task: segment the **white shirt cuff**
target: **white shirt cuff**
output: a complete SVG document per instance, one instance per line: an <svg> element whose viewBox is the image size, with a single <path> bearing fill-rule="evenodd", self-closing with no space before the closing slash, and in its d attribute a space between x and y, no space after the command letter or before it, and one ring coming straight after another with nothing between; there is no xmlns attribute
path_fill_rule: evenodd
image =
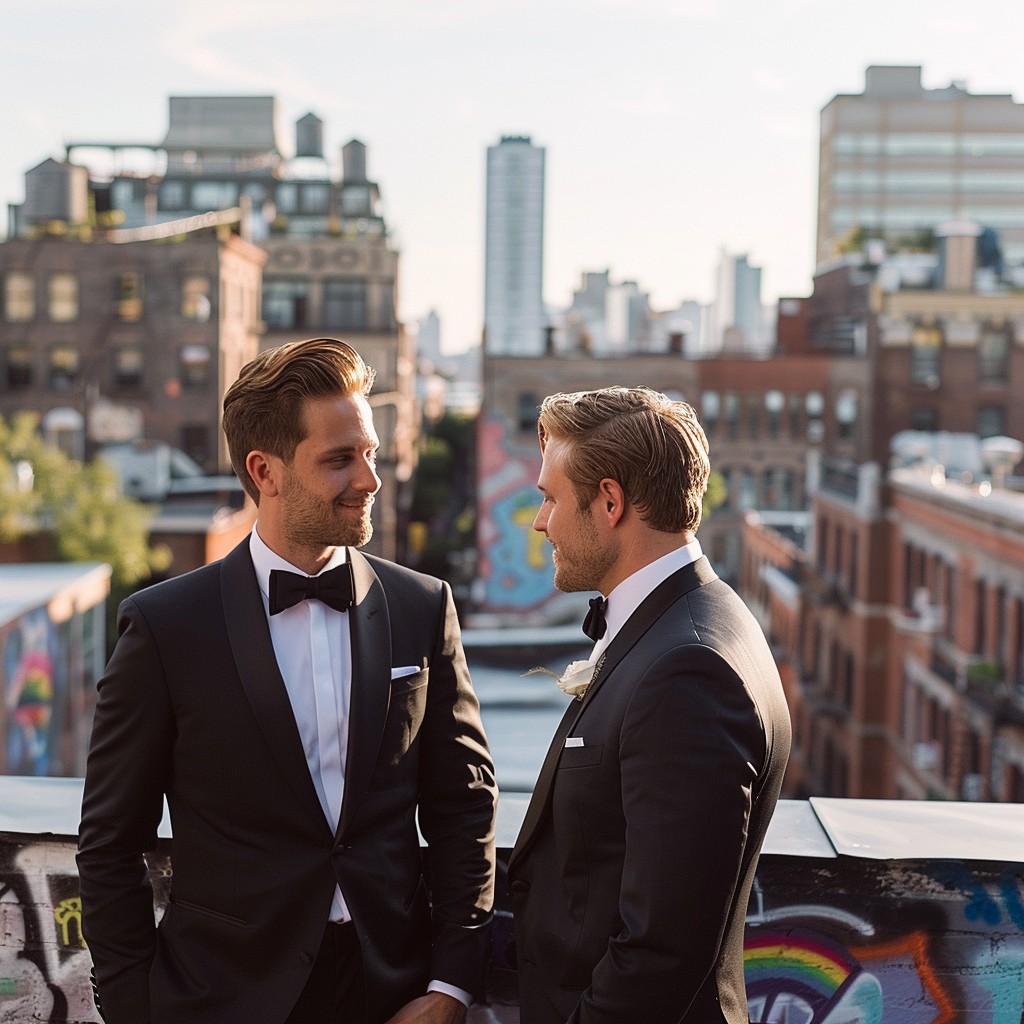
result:
<svg viewBox="0 0 1024 1024"><path fill-rule="evenodd" d="M468 1008L473 1001L473 998L471 994L459 988L440 981L431 981L428 986L427 992L437 992L448 995L460 1001Z"/></svg>

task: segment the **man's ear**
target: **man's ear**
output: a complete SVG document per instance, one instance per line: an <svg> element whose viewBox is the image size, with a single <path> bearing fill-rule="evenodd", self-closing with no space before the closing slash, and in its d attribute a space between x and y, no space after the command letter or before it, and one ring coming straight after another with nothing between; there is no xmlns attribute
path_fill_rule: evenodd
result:
<svg viewBox="0 0 1024 1024"><path fill-rule="evenodd" d="M248 453L245 462L246 469L262 497L276 497L280 492L281 481L280 476L282 464L280 459L262 452L254 450Z"/></svg>
<svg viewBox="0 0 1024 1024"><path fill-rule="evenodd" d="M600 513L611 527L618 524L625 512L626 505L624 491L618 482L610 478L603 478L599 484L598 499L602 504Z"/></svg>

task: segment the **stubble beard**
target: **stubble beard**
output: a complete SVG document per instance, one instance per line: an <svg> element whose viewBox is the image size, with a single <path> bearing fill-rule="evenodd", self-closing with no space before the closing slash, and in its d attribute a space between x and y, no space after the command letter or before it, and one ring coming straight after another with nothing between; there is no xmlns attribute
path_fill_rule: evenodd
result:
<svg viewBox="0 0 1024 1024"><path fill-rule="evenodd" d="M555 563L553 582L555 587L562 592L571 593L597 590L615 562L615 551L610 547L600 547L597 534L589 508L580 514L581 528L573 544L575 551L567 555L556 544L553 558Z"/></svg>
<svg viewBox="0 0 1024 1024"><path fill-rule="evenodd" d="M283 526L287 539L294 545L317 551L327 547L362 547L372 538L373 528L370 513L373 498L366 498L362 514L357 521L347 521L339 519L338 512L350 511L342 507L344 500L353 501L353 495L347 495L328 503L310 493L298 483L293 481L286 489L285 496L291 502Z"/></svg>

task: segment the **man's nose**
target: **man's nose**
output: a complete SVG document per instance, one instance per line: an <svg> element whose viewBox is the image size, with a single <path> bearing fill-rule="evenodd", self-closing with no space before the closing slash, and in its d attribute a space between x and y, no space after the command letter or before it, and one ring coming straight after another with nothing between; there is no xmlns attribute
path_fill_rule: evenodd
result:
<svg viewBox="0 0 1024 1024"><path fill-rule="evenodd" d="M363 465L364 471L360 475L355 485L369 494L374 494L381 488L381 480L373 464L368 461L364 461Z"/></svg>
<svg viewBox="0 0 1024 1024"><path fill-rule="evenodd" d="M545 507L542 505L534 519L532 526L533 530L543 533L546 533L547 516Z"/></svg>

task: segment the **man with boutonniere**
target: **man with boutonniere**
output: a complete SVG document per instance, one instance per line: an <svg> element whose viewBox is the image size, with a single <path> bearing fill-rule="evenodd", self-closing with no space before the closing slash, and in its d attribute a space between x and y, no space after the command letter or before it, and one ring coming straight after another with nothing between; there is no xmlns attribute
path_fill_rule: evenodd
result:
<svg viewBox="0 0 1024 1024"><path fill-rule="evenodd" d="M596 643L590 658L563 674L561 688L573 695L541 770L508 870L515 917L522 1024L747 1024L743 966L743 925L760 849L778 798L790 748L790 719L777 669L764 635L741 599L714 572L695 537L710 469L707 440L692 408L647 388L614 388L548 397L542 404L538 426L543 462L538 484L543 504L533 524L553 545L554 585L566 592L599 591L583 628Z"/></svg>

